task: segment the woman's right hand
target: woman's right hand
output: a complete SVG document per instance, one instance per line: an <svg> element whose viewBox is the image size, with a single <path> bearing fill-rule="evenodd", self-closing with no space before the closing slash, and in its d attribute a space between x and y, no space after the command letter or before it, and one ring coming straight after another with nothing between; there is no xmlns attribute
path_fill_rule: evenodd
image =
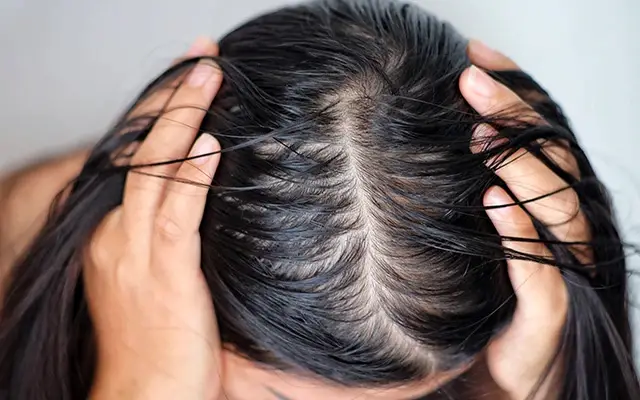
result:
<svg viewBox="0 0 640 400"><path fill-rule="evenodd" d="M221 384L220 358L221 346L211 296L200 267L200 246L199 227L205 205L208 189L219 160L219 144L210 134L202 134L192 147L201 122L222 80L221 72L210 63L201 61L173 94L160 91L143 102L133 113L147 114L160 111L169 98L168 111L156 123L133 157L132 164L138 165L209 154L184 163L175 163L128 172L122 205L109 214L100 225L91 239L84 271L84 282L92 320L96 331L98 354L98 366L91 399L197 399L216 398ZM209 40L199 40L186 55L190 57L215 55L216 46ZM174 178L166 179L151 176L137 171ZM179 182L194 181L203 185L184 184Z"/></svg>

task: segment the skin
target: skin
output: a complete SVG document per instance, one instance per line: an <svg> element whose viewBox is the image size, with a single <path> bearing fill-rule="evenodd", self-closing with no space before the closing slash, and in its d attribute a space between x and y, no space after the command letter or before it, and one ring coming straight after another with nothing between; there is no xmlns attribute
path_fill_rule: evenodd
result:
<svg viewBox="0 0 640 400"><path fill-rule="evenodd" d="M123 205L108 215L97 230L87 251L84 277L90 309L97 332L99 363L91 399L204 399L229 400L410 399L426 394L464 371L450 371L396 388L341 388L316 379L261 368L221 347L211 298L200 269L200 239L198 231L208 190L199 186L178 183L131 172L127 178ZM557 268L511 259L507 265L518 302L512 324L490 343L471 371L488 383L481 391L493 399L525 399L548 365L558 345L568 306L567 289ZM145 172L209 184L219 163L219 143L206 133L191 147L201 121L223 78L215 68L203 62L172 100L170 115L158 122L134 156L134 165L203 154L188 162L155 167ZM77 173L86 156L82 152L14 174L0 183L0 249L5 249L0 271L6 271L41 226L52 197ZM544 124L540 117L512 91L495 81L474 66L463 73L459 88L469 103L482 115L518 106L525 117ZM522 150L496 172L521 201L564 187L561 180L532 155ZM550 224L560 239L588 242L590 235L584 216L570 217L578 207L577 197L571 189L525 206L534 216ZM522 208L511 206L487 211L501 236L537 238L532 222ZM474 65L494 70L519 68L512 60L474 40L467 49ZM548 257L549 251L542 245L505 239L504 245L515 250ZM560 148L549 145L544 150L570 172L578 174L574 159ZM512 204L513 200L501 189L494 187L487 191L483 202L488 206ZM186 57L217 54L216 45L202 38L191 47ZM134 113L157 112L169 95L161 92L140 106ZM555 379L549 379L536 399L553 399ZM478 126L475 136L479 139L495 134L489 126ZM576 250L588 263L589 253ZM37 197L28 195L37 187ZM562 376L557 369L553 377Z"/></svg>

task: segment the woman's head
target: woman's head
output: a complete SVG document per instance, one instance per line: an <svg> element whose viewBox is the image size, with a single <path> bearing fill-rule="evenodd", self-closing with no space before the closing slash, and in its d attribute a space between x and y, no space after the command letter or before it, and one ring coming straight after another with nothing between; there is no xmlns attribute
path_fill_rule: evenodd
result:
<svg viewBox="0 0 640 400"><path fill-rule="evenodd" d="M249 93L244 82L228 76L201 129L214 133L225 149L238 148L223 155L214 186L234 188L223 193L212 192L202 226L203 265L216 304L223 340L253 359L280 367L297 368L349 385L385 384L418 379L469 363L509 317L512 305L502 306L512 295L497 236L481 207L483 191L496 180L480 159L471 155L472 112L457 89L459 74L470 64L465 52L466 42L453 28L416 7L390 2L321 2L283 10L255 19L221 39L220 56L253 84ZM451 209L452 203L468 209Z"/></svg>
<svg viewBox="0 0 640 400"><path fill-rule="evenodd" d="M579 194L583 210L594 227L594 254L599 269L595 279L582 272L565 244L538 223L541 236L549 246L570 285L571 310L563 344L564 363L580 377L614 375L626 367L622 359L608 366L597 365L599 351L619 350L629 343L625 301L625 262L604 192L557 106L537 84L521 72L505 72L493 74L531 102L551 125L538 129L517 120L517 109L483 120L464 100L457 87L461 72L470 65L465 40L451 27L417 7L392 1L328 1L283 9L250 21L221 39L218 62L226 79L200 129L215 134L224 149L202 224L202 267L210 287L230 365L240 372L246 362L257 372L274 370L365 395L378 388L407 388L403 393L422 393L461 373L478 358L488 342L509 322L515 307L505 257L524 257L505 250L481 203L485 189L500 182L486 161L501 151L511 151L550 139L562 139L576 157L583 178L580 184L563 175ZM113 156L133 140L143 140L158 115L133 120L126 115L96 148L69 197L18 269L32 272L14 277L14 288L55 288L6 305L0 327L0 374L7 374L13 394L34 393L27 385L35 381L60 397L85 394L94 363L89 323L79 279L81 270L76 258L93 228L108 211L120 204L126 168L112 164ZM610 398L623 398L625 384L567 379L563 392L567 398L599 398L613 386L623 387ZM474 125L484 121L496 125L503 140L476 154L470 150ZM170 70L148 88L141 98L165 87L167 82L194 63L190 60ZM44 377L29 368L55 360L70 367ZM60 317L49 341L30 335L50 322L52 313ZM39 275L45 256L59 273ZM53 304L53 293L65 292L69 301ZM597 297L592 287L608 286Z"/></svg>

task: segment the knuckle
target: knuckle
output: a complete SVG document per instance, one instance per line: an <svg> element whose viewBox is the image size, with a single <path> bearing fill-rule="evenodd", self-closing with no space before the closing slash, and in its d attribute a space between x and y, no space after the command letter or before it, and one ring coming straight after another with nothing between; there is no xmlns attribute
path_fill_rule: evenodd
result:
<svg viewBox="0 0 640 400"><path fill-rule="evenodd" d="M199 188L205 185L209 185L211 181L212 177L206 171L203 167L197 165L191 161L187 161L181 165L182 167L180 171L181 176L185 180L182 182L177 182L185 186L186 184L189 189L194 188Z"/></svg>
<svg viewBox="0 0 640 400"><path fill-rule="evenodd" d="M558 141L547 141L541 145L542 151L545 155L561 169L579 179L580 177L580 170L576 159L569 148L569 144L564 140Z"/></svg>
<svg viewBox="0 0 640 400"><path fill-rule="evenodd" d="M566 188L568 189L563 190L557 194L557 198L560 203L558 208L565 219L561 222L567 223L575 219L580 213L580 202L579 197L576 191L570 188Z"/></svg>
<svg viewBox="0 0 640 400"><path fill-rule="evenodd" d="M164 113L160 115L156 127L163 129L163 128L178 129L194 129L198 127L191 125L193 120L204 112L201 108L199 99L194 95L189 95L189 99L181 98L176 101L180 103L173 105Z"/></svg>
<svg viewBox="0 0 640 400"><path fill-rule="evenodd" d="M494 101L496 110L502 110L506 125L511 125L528 124L539 125L546 124L546 122L535 110L516 93L507 87L503 86L496 96Z"/></svg>
<svg viewBox="0 0 640 400"><path fill-rule="evenodd" d="M127 177L128 182L127 183L130 191L142 191L157 190L164 187L167 177L167 169L159 166L155 166L153 167L142 167L131 169ZM147 161L141 160L136 162L140 165L150 164L157 161Z"/></svg>
<svg viewBox="0 0 640 400"><path fill-rule="evenodd" d="M120 212L119 208L109 214L96 229L90 238L85 255L86 259L91 266L98 269L107 268L115 262L116 262L118 257L117 245L118 232L116 231Z"/></svg>
<svg viewBox="0 0 640 400"><path fill-rule="evenodd" d="M549 190L549 193L541 193L537 195L543 197L531 204L537 208L538 217L543 224L557 231L566 231L571 234L575 229L575 224L579 219L581 213L580 202L578 195L572 188L564 186L556 186L553 190Z"/></svg>
<svg viewBox="0 0 640 400"><path fill-rule="evenodd" d="M161 213L156 217L155 222L155 227L154 231L157 237L163 241L168 242L176 242L180 240L183 236L183 230L175 219Z"/></svg>
<svg viewBox="0 0 640 400"><path fill-rule="evenodd" d="M104 240L98 236L94 236L92 240L90 241L88 249L87 256L89 264L97 268L101 268L110 263L110 252L104 244Z"/></svg>
<svg viewBox="0 0 640 400"><path fill-rule="evenodd" d="M153 129L157 130L174 129L181 127L178 121L179 114L177 109L171 109L159 115Z"/></svg>

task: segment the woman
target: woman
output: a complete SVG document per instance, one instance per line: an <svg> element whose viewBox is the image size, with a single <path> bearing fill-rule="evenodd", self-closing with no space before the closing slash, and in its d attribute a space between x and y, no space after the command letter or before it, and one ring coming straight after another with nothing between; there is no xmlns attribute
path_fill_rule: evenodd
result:
<svg viewBox="0 0 640 400"><path fill-rule="evenodd" d="M95 379L95 395L117 388L130 369L145 370L156 356L164 361L157 374L128 388L132 391L161 388L162 395L192 393L195 397L264 398L415 398L433 392L462 373L472 385L480 382L485 347L488 370L498 386L513 398L524 398L530 393L567 398L635 398L638 383L631 368L621 247L600 186L558 109L541 89L521 74L501 74L547 118L547 124L513 94L474 67L463 74L461 90L469 104L464 103L455 82L469 64L462 39L449 27L412 7L385 3L324 2L285 10L251 21L222 40L219 59L226 81L204 120L202 113L220 83L219 75L202 61L170 99L156 94L190 63L181 64L143 94L138 104L95 149L69 196L15 269L0 321L0 371L11 396L28 399L84 397ZM198 218L176 218L181 208L205 208L203 187L191 184L213 174L217 158L197 157L177 168L196 134L191 125L216 134L225 150L197 237ZM536 189L518 184L522 172L539 171L545 186ZM541 349L514 369L512 346ZM192 156L215 153L216 143L205 134L197 143ZM549 326L541 337L523 322L543 315ZM123 186L130 145L147 137L130 161L136 167ZM164 314L150 307L166 293L173 294ZM212 295L224 350L218 345L213 311L205 293ZM566 303L569 298L568 321L562 308L549 315L550 306ZM545 282L526 297L528 283L537 278ZM187 253L191 270L173 271ZM599 364L601 350L614 352L607 365ZM493 207L540 197L519 207ZM117 292L135 286L123 303ZM149 175L177 178L172 181L149 179ZM514 318L504 335L488 344ZM510 280L519 296L516 310ZM91 312L91 322L84 307L85 293ZM82 269L85 285L75 286ZM583 204L576 214L576 193ZM139 356L133 365L126 352ZM504 223L506 214L519 224ZM189 197L171 195L185 189ZM153 286L156 279L172 286ZM566 208L553 211L558 200ZM107 310L104 303L123 305ZM471 113L471 105L486 118ZM90 244L84 238L96 230ZM534 344L524 338L535 333Z"/></svg>

